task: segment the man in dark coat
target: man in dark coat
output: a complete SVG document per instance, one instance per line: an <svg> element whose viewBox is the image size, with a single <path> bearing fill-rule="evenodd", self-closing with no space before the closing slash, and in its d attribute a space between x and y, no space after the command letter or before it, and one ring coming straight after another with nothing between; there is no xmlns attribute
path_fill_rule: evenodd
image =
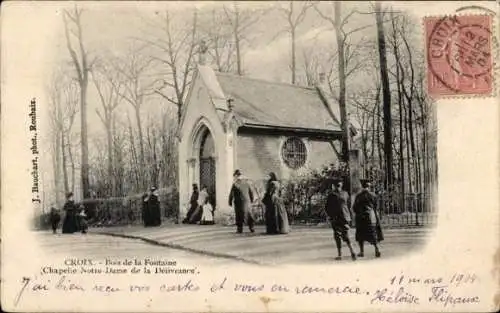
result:
<svg viewBox="0 0 500 313"><path fill-rule="evenodd" d="M337 247L338 255L335 259L340 261L342 258L342 240L346 243L351 253L352 260L356 260L356 257L350 241L348 232L350 223L352 222L351 212L348 207L349 196L347 192L342 189L344 183L339 179L335 179L331 181L333 190L328 193L325 209L330 221L334 234L334 239Z"/></svg>
<svg viewBox="0 0 500 313"><path fill-rule="evenodd" d="M237 233L243 233L243 224L245 223L248 225L250 232L254 233L254 220L251 207L254 200L253 193L247 179L243 178L240 170L236 170L233 175L234 179L234 182L231 189L229 197L229 205L234 206L235 212L235 216L237 228Z"/></svg>
<svg viewBox="0 0 500 313"><path fill-rule="evenodd" d="M362 188L363 188L356 196L353 207L356 216L355 220L356 224L356 240L359 244L360 248L359 258L364 256L364 242L366 241L373 245L375 249L375 256L380 258L381 254L379 250L378 243L384 239L383 236L378 215L376 211L376 196L370 191L371 185L368 180L361 180Z"/></svg>
<svg viewBox="0 0 500 313"><path fill-rule="evenodd" d="M150 193L148 201L148 208L150 212L151 216L151 226L160 226L161 224L161 214L159 196L158 191L156 187L152 187L150 191Z"/></svg>

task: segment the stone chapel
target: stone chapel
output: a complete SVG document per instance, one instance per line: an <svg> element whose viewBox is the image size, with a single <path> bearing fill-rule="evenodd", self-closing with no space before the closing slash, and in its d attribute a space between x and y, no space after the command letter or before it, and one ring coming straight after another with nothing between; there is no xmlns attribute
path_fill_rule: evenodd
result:
<svg viewBox="0 0 500 313"><path fill-rule="evenodd" d="M215 215L233 212L228 205L228 197L232 182L234 170L240 169L244 175L257 184L263 183L268 172L275 172L280 179L286 179L304 170L317 168L338 160L338 154L335 143L340 141L342 137L340 121L332 110L334 104L327 100L321 87L303 87L289 84L272 82L231 74L215 72L211 67L199 64L195 71L185 105L182 110L178 132L180 216L185 216L192 191L192 184L206 185L213 204L217 208Z"/></svg>

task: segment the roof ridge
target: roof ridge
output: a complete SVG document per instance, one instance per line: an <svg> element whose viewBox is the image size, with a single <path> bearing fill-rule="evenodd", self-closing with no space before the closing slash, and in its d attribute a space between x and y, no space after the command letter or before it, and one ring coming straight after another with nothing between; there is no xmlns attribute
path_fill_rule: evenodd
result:
<svg viewBox="0 0 500 313"><path fill-rule="evenodd" d="M296 88L304 89L312 91L316 90L314 86L310 87L306 86L296 85L289 83L280 82L263 79L252 77L239 75L231 73L215 71L214 69L216 76L225 76L238 78L246 80L250 80L269 84L279 85Z"/></svg>

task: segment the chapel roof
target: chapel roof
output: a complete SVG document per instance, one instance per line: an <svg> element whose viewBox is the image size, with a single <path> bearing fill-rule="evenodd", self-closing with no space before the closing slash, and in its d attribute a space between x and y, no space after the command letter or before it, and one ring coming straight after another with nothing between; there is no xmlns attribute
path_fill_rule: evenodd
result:
<svg viewBox="0 0 500 313"><path fill-rule="evenodd" d="M234 111L235 115L242 121L244 126L259 126L270 127L297 128L322 131L341 131L340 124L323 97L322 93L317 88L303 87L289 84L273 82L225 73L216 72L215 74L222 90L226 97L233 99Z"/></svg>

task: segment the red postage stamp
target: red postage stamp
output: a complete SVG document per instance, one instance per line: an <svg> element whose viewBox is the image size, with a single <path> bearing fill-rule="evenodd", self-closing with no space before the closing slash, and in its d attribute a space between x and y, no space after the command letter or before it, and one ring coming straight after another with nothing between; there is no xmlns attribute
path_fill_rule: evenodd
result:
<svg viewBox="0 0 500 313"><path fill-rule="evenodd" d="M493 90L493 75L492 70L493 66L492 49L491 16L487 15L467 15L463 16L430 17L425 19L425 29L427 56L427 81L428 93L432 96L467 95L490 95Z"/></svg>

